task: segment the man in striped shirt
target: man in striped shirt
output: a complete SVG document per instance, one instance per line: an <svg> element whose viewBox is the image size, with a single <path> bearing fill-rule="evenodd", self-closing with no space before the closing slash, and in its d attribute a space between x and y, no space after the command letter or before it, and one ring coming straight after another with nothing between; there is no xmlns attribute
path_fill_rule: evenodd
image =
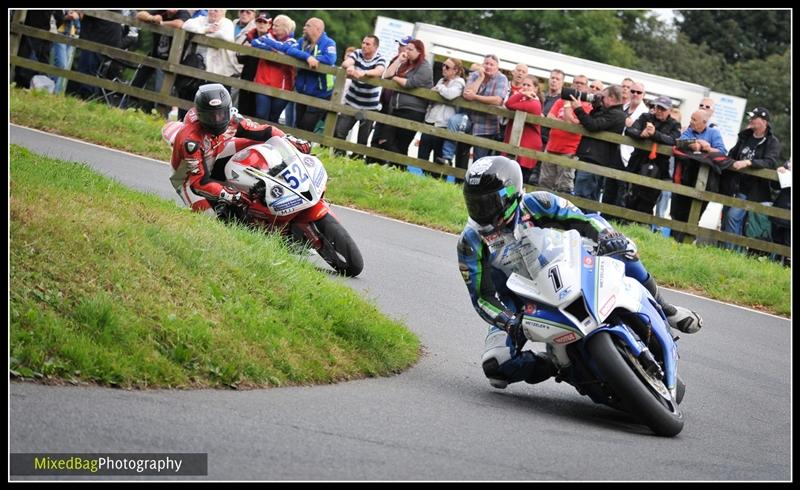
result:
<svg viewBox="0 0 800 490"><path fill-rule="evenodd" d="M381 77L386 67L386 60L378 53L379 41L378 37L373 35L366 35L362 41L362 47L349 55L342 65L352 82L344 96L344 104L360 110L377 111L381 109L380 97L381 87L367 84L361 81L366 77ZM355 116L339 114L334 134L336 138L345 139L357 120ZM362 118L359 123L358 138L358 144L366 145L374 122Z"/></svg>

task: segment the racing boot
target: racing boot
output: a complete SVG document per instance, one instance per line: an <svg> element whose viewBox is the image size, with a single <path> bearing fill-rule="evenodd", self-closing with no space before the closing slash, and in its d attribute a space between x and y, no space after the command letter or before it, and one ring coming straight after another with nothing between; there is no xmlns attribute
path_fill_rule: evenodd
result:
<svg viewBox="0 0 800 490"><path fill-rule="evenodd" d="M550 357L543 353L536 353L526 350L500 364L495 356L484 359L482 365L484 373L493 387L500 389L505 389L511 383L522 381L532 384L544 381L557 374L557 369Z"/></svg>
<svg viewBox="0 0 800 490"><path fill-rule="evenodd" d="M671 327L688 334L697 333L702 327L702 319L697 313L686 308L670 304L661 296L656 283L652 275L650 275L643 285L651 293L664 312Z"/></svg>
<svg viewBox="0 0 800 490"><path fill-rule="evenodd" d="M550 356L543 352L538 352L536 353L532 353L536 361L525 378L524 381L531 384L535 384L546 380L554 376L558 373L558 369Z"/></svg>

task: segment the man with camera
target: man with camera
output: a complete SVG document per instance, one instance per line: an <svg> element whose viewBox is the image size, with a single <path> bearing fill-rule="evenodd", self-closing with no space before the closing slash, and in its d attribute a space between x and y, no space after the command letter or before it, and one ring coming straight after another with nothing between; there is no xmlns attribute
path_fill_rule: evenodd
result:
<svg viewBox="0 0 800 490"><path fill-rule="evenodd" d="M673 146L681 134L680 123L671 117L672 100L667 96L661 95L653 101L654 113L645 112L627 129L625 134L635 139L645 139L661 144ZM653 151L636 148L632 151L629 161L628 171L652 178L663 179L669 179L669 155L658 154ZM661 192L661 190L637 185L633 185L631 189L631 196L627 208L651 214Z"/></svg>
<svg viewBox="0 0 800 490"><path fill-rule="evenodd" d="M620 134L625 126L626 115L622 108L622 99L621 87L612 84L599 95L580 93L571 93L567 88L561 97L568 98L576 116L583 127L589 131L605 131ZM582 161L622 170L622 165L619 144L600 140L587 136L583 136L577 150L577 156ZM585 171L577 170L574 189L575 195L596 201L600 201L600 193L603 177ZM591 101L594 109L588 115L580 104L579 99ZM617 196L604 192L603 203L617 204L616 200Z"/></svg>
<svg viewBox="0 0 800 490"><path fill-rule="evenodd" d="M575 169L565 167L546 161L542 161L539 181L539 185L547 189L572 195L574 189ZM552 127L549 134L549 138L545 146L547 153L557 154L574 158L582 136L579 134ZM579 122L573 111L571 102L567 96L562 98L562 94L574 93L568 90L563 92L559 87L559 99L553 103L551 108L547 113L547 117L575 124ZM573 76L571 90L584 93L588 87L588 77L582 74ZM586 112L590 112L593 108L589 102L582 102L583 107ZM551 73L551 84L554 79Z"/></svg>

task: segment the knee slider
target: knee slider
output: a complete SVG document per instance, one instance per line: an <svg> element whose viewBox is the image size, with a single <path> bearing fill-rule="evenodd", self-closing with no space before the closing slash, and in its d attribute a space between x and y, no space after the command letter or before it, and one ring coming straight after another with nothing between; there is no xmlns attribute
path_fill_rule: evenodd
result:
<svg viewBox="0 0 800 490"><path fill-rule="evenodd" d="M482 366L484 373L487 378L504 379L508 379L505 375L501 373L498 361L496 358L489 358L483 362Z"/></svg>

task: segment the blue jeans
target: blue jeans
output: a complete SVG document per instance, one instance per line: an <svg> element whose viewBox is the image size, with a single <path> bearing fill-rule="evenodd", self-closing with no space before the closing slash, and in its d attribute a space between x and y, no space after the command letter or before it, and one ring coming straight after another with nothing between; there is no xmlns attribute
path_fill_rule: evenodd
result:
<svg viewBox="0 0 800 490"><path fill-rule="evenodd" d="M487 156L491 154L493 150L476 146L473 146L473 161L477 160L480 158ZM496 141L502 141L502 134L498 133L493 134L481 135L474 135Z"/></svg>
<svg viewBox="0 0 800 490"><path fill-rule="evenodd" d="M469 118L466 114L462 114L455 114L449 118L447 127L451 132L464 133L469 129ZM451 161L454 159L456 146L457 142L450 140L444 140L442 147L442 157Z"/></svg>
<svg viewBox="0 0 800 490"><path fill-rule="evenodd" d="M95 75L103 60L100 54L90 51L82 50L78 58L77 63L76 71L80 73L91 75ZM95 86L83 84L75 81L76 89L79 96L85 99L93 96L99 93L99 88Z"/></svg>
<svg viewBox="0 0 800 490"><path fill-rule="evenodd" d="M271 122L278 122L280 116L289 101L262 94L255 94L256 117Z"/></svg>
<svg viewBox="0 0 800 490"><path fill-rule="evenodd" d="M671 198L671 192L662 190L658 200L656 204L655 212L655 216L664 218L666 217L667 207Z"/></svg>
<svg viewBox="0 0 800 490"><path fill-rule="evenodd" d="M52 62L53 66L63 69L67 69L71 57L74 52L74 47L61 43L53 43L51 48ZM56 93L58 93L62 90L66 80L52 74L50 77L56 85Z"/></svg>
<svg viewBox="0 0 800 490"><path fill-rule="evenodd" d="M731 233L742 236L744 235L744 223L747 212L745 209L723 206L723 212L722 231ZM745 250L742 246L729 243L723 243L723 248L740 251ZM741 199L747 199L746 195L742 193L736 193L733 197Z"/></svg>
<svg viewBox="0 0 800 490"><path fill-rule="evenodd" d="M601 176L577 169L574 184L574 195L599 202L601 187L602 189L602 176Z"/></svg>

